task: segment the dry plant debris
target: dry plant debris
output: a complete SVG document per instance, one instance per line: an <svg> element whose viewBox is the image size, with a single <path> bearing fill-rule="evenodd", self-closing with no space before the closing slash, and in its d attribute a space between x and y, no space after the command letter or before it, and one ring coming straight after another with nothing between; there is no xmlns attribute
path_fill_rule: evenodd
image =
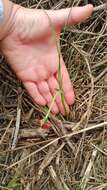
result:
<svg viewBox="0 0 107 190"><path fill-rule="evenodd" d="M65 27L60 38L62 53L72 81L74 85L76 96L76 100L75 104L71 110L70 115L64 118L60 115L56 117L50 115L50 121L52 125L52 129L46 129L40 128L40 121L46 114L46 109L34 105L24 89L20 83L16 78L7 64L3 56L0 57L0 129L0 190L23 190L84 190L107 190L107 4L102 3L107 3L99 0L93 0L95 8L94 11L93 16L83 23L77 26ZM16 0L16 2L26 7L50 9L57 9L85 4L89 1L83 0L24 0L26 1Z"/></svg>

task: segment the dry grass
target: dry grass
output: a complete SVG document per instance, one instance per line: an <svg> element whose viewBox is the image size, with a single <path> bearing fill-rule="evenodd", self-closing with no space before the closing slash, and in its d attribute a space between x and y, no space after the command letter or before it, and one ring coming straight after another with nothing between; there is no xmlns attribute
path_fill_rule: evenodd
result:
<svg viewBox="0 0 107 190"><path fill-rule="evenodd" d="M50 120L53 125L50 131L39 128L39 120L42 119L46 112L46 110L37 106L34 106L27 94L6 64L2 56L0 60L2 64L0 64L0 102L0 189L29 190L84 190L107 190L107 66L107 10L101 10L95 12L91 18L86 22L75 27L65 28L61 36L61 43L62 51L70 76L75 88L76 96L76 102L68 118L64 118L60 115L55 118L50 115ZM26 7L51 8L56 9L84 3L83 1L69 0L66 1L62 0L31 0L21 1L16 1ZM99 0L96 5L103 3Z"/></svg>

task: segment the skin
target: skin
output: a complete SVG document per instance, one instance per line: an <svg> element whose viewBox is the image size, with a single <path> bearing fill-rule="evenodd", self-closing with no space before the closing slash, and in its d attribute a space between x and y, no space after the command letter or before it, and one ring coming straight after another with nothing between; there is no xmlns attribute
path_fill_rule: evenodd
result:
<svg viewBox="0 0 107 190"><path fill-rule="evenodd" d="M59 42L60 33L62 29L65 25L73 25L85 20L91 15L93 10L93 6L89 5L82 7L77 7L70 9L64 9L56 11L49 10L49 11L45 10L29 9L22 7L18 6L14 4L13 9L13 19L12 17L10 27L8 33L4 36L1 42L1 47L2 51L6 57L11 67L14 71L19 79L23 82L24 87L25 87L35 103L43 106L47 105L49 106L55 93L58 88L58 67L59 61L56 43L55 41ZM62 83L64 94L65 99L66 107L69 113L69 107L74 103L75 97L72 85L66 68L62 56L61 57L61 65ZM55 114L61 113L65 115L64 108L60 96L57 96L51 111ZM52 28L53 26L56 33L56 41L53 36Z"/></svg>

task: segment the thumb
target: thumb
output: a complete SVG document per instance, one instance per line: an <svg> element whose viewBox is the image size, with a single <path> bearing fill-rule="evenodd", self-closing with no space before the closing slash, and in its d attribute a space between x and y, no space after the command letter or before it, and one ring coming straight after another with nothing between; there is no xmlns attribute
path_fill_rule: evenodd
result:
<svg viewBox="0 0 107 190"><path fill-rule="evenodd" d="M81 7L75 7L58 10L50 11L49 10L48 14L51 20L54 25L54 26L58 26L63 27L66 25L72 25L77 24L85 20L92 14L93 10L93 5L89 4L88 5Z"/></svg>

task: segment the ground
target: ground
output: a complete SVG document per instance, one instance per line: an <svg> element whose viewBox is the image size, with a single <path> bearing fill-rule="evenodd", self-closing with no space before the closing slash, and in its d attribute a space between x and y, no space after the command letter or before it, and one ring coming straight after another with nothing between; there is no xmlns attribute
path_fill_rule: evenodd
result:
<svg viewBox="0 0 107 190"><path fill-rule="evenodd" d="M30 98L23 87L20 81L18 81L7 64L5 58L1 55L0 62L0 189L27 190L103 190L107 190L107 66L107 10L99 10L94 13L92 17L85 22L77 26L66 28L63 31L61 37L61 46L64 59L69 72L70 77L74 85L76 97L76 101L70 112L69 116L63 117L61 114L55 117L49 114L49 120L52 126L51 129L45 129L40 127L40 121L47 115L47 109L34 105ZM68 0L18 0L16 1L24 6L36 8L57 9L86 3L86 1ZM102 1L94 1L95 6L102 4Z"/></svg>

